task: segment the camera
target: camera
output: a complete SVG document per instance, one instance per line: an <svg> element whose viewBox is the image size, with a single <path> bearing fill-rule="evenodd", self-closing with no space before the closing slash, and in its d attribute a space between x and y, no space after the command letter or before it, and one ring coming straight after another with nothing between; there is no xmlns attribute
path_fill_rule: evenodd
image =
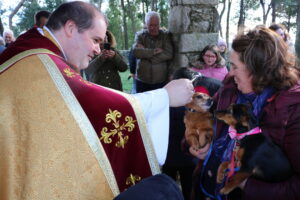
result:
<svg viewBox="0 0 300 200"><path fill-rule="evenodd" d="M110 43L105 43L104 42L103 47L105 50L110 50L111 48L111 47Z"/></svg>

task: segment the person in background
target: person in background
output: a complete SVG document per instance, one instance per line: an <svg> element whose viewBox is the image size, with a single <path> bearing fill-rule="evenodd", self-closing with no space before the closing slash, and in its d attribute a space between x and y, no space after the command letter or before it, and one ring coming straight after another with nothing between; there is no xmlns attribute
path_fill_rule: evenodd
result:
<svg viewBox="0 0 300 200"><path fill-rule="evenodd" d="M4 30L3 35L3 37L5 41L5 47L7 47L15 41L15 39L13 31L9 29L5 29L7 30Z"/></svg>
<svg viewBox="0 0 300 200"><path fill-rule="evenodd" d="M283 150L291 164L292 170L292 175L284 181L274 183L267 182L250 177L244 181L234 190L226 196L221 196L219 192L223 185L221 184L216 184L216 176L218 167L222 161L230 161L235 144L235 138L231 138L228 133L229 127L223 121L215 121L215 138L209 149L209 145L202 149L196 151L190 148L190 152L201 160L204 160L200 173L199 180L195 187L199 192L195 199L205 199L210 198L221 199L256 200L260 199L271 200L299 199L300 195L300 144L300 90L299 69L297 65L291 61L292 54L288 51L286 43L273 31L263 26L260 26L245 33L241 33L233 40L231 56L231 70L226 78L223 82L224 85L214 97L214 102L212 110L223 110L228 108L232 104L236 104L247 103L252 105L252 111L254 116L256 116L259 127L264 135Z"/></svg>
<svg viewBox="0 0 300 200"><path fill-rule="evenodd" d="M287 43L289 51L292 53L295 53L295 49L294 45L286 28L283 24L278 24L274 23L270 25L269 28L270 29L274 31L279 35L281 36L283 40Z"/></svg>
<svg viewBox="0 0 300 200"><path fill-rule="evenodd" d="M137 60L133 53L133 47L132 47L129 52L128 59L129 64L130 74L128 78L128 79L132 78L132 88L131 93L134 94L136 93L136 70Z"/></svg>
<svg viewBox="0 0 300 200"><path fill-rule="evenodd" d="M185 130L185 125L183 121L186 109L183 105L182 107L170 108L170 119L169 140L168 151L166 161L162 168L162 172L166 174L172 178L176 181L180 181L180 183L185 200L190 200L191 195L193 178L193 174L196 164L198 161L191 155L185 150L184 140ZM194 80L194 84L195 92L198 88L202 88L201 92L205 92L212 97L222 84L221 81L212 78L206 77L197 72L192 71L190 68L182 67L175 71L172 75L172 79L174 80L182 78L186 78L191 80L196 77L198 77Z"/></svg>
<svg viewBox="0 0 300 200"><path fill-rule="evenodd" d="M137 63L136 76L137 76L136 85L137 92L142 92L151 90L161 88L168 82L171 71L169 67L169 62L173 57L173 46L171 36L169 32L165 30L160 28L160 16L156 11L151 11L146 14L145 18L146 30L141 31L136 34L134 46L134 54L137 59Z"/></svg>
<svg viewBox="0 0 300 200"><path fill-rule="evenodd" d="M225 61L221 55L220 55L218 47L215 45L207 45L200 53L200 55L198 60L190 65L191 69L204 75L204 76L214 78L222 81L225 77L227 75L228 71L225 65Z"/></svg>
<svg viewBox="0 0 300 200"><path fill-rule="evenodd" d="M229 54L226 42L223 38L219 37L217 44L220 54L223 58L225 60L225 64L227 68L228 72L230 70L230 66L229 57L228 53Z"/></svg>
<svg viewBox="0 0 300 200"><path fill-rule="evenodd" d="M0 54L4 51L6 47L5 48L5 43L4 39L0 36Z"/></svg>
<svg viewBox="0 0 300 200"><path fill-rule="evenodd" d="M51 13L49 11L43 10L41 11L39 11L35 14L34 19L34 23L35 23L34 27L40 28L44 28L42 27L46 24Z"/></svg>
<svg viewBox="0 0 300 200"><path fill-rule="evenodd" d="M106 35L105 42L100 44L101 54L91 61L87 69L84 70L86 76L88 80L99 85L100 85L121 91L123 91L121 79L119 72L125 72L128 68L126 61L116 48L117 43L113 34L107 30Z"/></svg>
<svg viewBox="0 0 300 200"><path fill-rule="evenodd" d="M174 80L160 89L139 94L131 95L97 85L85 80L80 76L79 71L86 68L93 57L101 53L100 45L105 39L108 23L104 15L94 5L81 1L74 1L61 4L51 15L41 34L35 27L23 34L0 55L0 111L1 115L0 126L0 171L1 175L0 184L0 195L2 199L93 199L110 200L128 188L147 177L160 173L159 166L164 163L167 151L169 106L174 107L181 106L191 101L194 88L191 81L187 79Z"/></svg>

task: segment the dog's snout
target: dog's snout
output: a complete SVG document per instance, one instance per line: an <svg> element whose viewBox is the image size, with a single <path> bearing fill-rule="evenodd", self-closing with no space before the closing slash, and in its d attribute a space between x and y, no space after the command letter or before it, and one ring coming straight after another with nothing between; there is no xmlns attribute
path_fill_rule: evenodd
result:
<svg viewBox="0 0 300 200"><path fill-rule="evenodd" d="M207 101L207 105L210 106L213 104L213 100L212 99L208 99Z"/></svg>

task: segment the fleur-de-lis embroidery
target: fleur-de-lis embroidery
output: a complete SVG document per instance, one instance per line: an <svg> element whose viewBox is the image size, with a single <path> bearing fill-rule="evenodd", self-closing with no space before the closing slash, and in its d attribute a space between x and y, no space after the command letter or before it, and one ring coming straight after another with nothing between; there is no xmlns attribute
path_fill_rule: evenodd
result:
<svg viewBox="0 0 300 200"><path fill-rule="evenodd" d="M134 185L139 181L141 180L141 177L137 175L130 174L128 178L126 180L126 185Z"/></svg>
<svg viewBox="0 0 300 200"><path fill-rule="evenodd" d="M118 140L115 144L116 147L120 148L124 148L129 139L129 136L124 134L123 132L127 131L128 132L132 132L135 127L135 124L133 124L137 121L135 120L130 116L126 116L124 120L125 122L120 125L120 121L118 119L122 117L122 114L117 110L112 111L110 108L108 113L106 115L105 121L108 123L112 123L112 125L116 128L111 130L110 131L107 127L103 127L101 131L101 135L100 140L103 140L104 143L108 144L112 143L112 139L116 134L118 138Z"/></svg>
<svg viewBox="0 0 300 200"><path fill-rule="evenodd" d="M79 80L83 83L87 85L92 85L92 83L90 83L90 82L86 80L81 77L80 78Z"/></svg>
<svg viewBox="0 0 300 200"><path fill-rule="evenodd" d="M72 72L69 68L65 68L67 69L64 69L64 73L65 73L67 77L71 78L75 77L75 72Z"/></svg>

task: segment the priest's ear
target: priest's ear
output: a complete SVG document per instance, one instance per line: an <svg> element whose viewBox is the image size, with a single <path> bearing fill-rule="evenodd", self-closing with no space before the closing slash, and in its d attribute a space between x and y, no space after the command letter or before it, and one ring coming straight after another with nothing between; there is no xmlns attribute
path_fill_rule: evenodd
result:
<svg viewBox="0 0 300 200"><path fill-rule="evenodd" d="M63 28L64 28L65 35L68 37L72 37L74 33L77 33L78 32L78 28L74 21L73 20L69 20L64 24Z"/></svg>

